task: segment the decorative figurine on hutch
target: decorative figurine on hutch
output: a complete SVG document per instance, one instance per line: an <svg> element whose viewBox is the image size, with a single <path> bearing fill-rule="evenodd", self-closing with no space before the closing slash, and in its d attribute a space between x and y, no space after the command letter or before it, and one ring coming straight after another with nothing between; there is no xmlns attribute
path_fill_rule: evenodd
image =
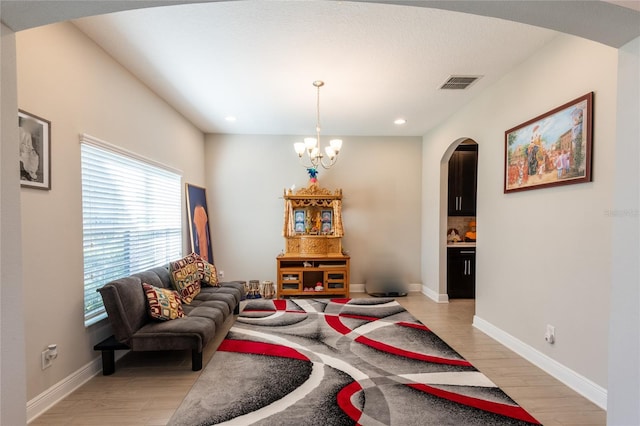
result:
<svg viewBox="0 0 640 426"><path fill-rule="evenodd" d="M309 175L309 181L308 185L309 187L318 185L318 181L317 176L319 172L316 168L308 168L307 171Z"/></svg>

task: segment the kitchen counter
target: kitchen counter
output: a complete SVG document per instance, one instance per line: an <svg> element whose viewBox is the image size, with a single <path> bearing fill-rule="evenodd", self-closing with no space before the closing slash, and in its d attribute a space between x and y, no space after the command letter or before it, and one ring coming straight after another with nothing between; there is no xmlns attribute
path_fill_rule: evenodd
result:
<svg viewBox="0 0 640 426"><path fill-rule="evenodd" d="M455 243L449 243L448 242L447 247L453 248L451 247L476 247L476 242L459 242Z"/></svg>

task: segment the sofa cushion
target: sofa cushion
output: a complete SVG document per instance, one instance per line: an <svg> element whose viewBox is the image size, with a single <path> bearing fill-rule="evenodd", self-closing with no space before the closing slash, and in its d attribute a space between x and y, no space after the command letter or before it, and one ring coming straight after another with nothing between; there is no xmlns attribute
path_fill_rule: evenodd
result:
<svg viewBox="0 0 640 426"><path fill-rule="evenodd" d="M239 302L236 302L236 295L228 293L223 290L222 287L204 287L199 295L198 294L197 300L200 302L204 302L212 300L221 301L225 303L228 307L230 312L234 311Z"/></svg>
<svg viewBox="0 0 640 426"><path fill-rule="evenodd" d="M208 341L214 337L216 332L216 327L215 322L208 318L196 316L192 317L188 316L182 319L173 321L149 321L144 325L132 336L130 345L133 351L175 350L192 349L201 351Z"/></svg>
<svg viewBox="0 0 640 426"><path fill-rule="evenodd" d="M184 303L190 304L194 297L198 295L200 291L200 273L196 264L197 258L195 252L185 257L176 261L170 262L170 273L173 285L180 295Z"/></svg>
<svg viewBox="0 0 640 426"><path fill-rule="evenodd" d="M200 273L201 279L201 283L207 286L218 287L219 285L217 274L217 271L215 265L209 263L203 259L198 256L199 260L197 261L198 269Z"/></svg>
<svg viewBox="0 0 640 426"><path fill-rule="evenodd" d="M152 318L165 321L185 317L180 296L175 290L159 288L146 283L142 283L143 288L147 298L149 310L149 314Z"/></svg>
<svg viewBox="0 0 640 426"><path fill-rule="evenodd" d="M132 276L140 278L143 283L146 283L159 288L166 288L173 289L173 286L169 277L168 272L165 267L166 279L166 284L163 280L157 273L156 269L162 269L160 268L153 268L155 269L146 270L138 273L132 274Z"/></svg>
<svg viewBox="0 0 640 426"><path fill-rule="evenodd" d="M98 289L101 295L115 335L118 341L126 344L130 344L131 338L143 325L149 322L149 318L146 297L139 277L131 276L115 280Z"/></svg>
<svg viewBox="0 0 640 426"><path fill-rule="evenodd" d="M220 306L212 304L212 302L206 302L200 304L197 306L190 305L186 307L188 311L188 316L191 318L196 317L200 317L207 318L211 320L215 323L217 329L221 329L228 315L224 313Z"/></svg>
<svg viewBox="0 0 640 426"><path fill-rule="evenodd" d="M204 292L201 292L198 297L193 300L192 304L185 307L185 314L189 315L191 314L191 310L187 308L194 307L205 306L214 307L221 311L223 315L223 319L225 319L233 312L233 308L230 308L227 302L220 300L211 299L205 298L201 298Z"/></svg>

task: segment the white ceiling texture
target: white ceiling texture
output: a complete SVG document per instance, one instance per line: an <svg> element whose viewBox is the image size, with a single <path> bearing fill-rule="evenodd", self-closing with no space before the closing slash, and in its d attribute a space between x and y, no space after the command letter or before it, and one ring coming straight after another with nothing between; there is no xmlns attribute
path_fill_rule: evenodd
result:
<svg viewBox="0 0 640 426"><path fill-rule="evenodd" d="M409 5L368 2L301 0L246 0L184 4L125 11L74 20L74 24L118 61L203 131L209 133L268 134L312 134L315 129L316 90L312 84L315 79L326 82L320 93L322 135L423 135L559 34L555 31L504 19L426 7L416 7L420 1L395 2ZM440 90L440 86L452 75L482 77L466 90ZM501 6L506 12L515 2L460 2ZM400 116L408 121L404 126L394 125L393 121ZM609 7L620 8L603 2L565 2L570 3L598 3ZM624 9L638 19L638 11ZM584 18L577 7L576 20ZM226 121L228 115L237 118L234 122Z"/></svg>

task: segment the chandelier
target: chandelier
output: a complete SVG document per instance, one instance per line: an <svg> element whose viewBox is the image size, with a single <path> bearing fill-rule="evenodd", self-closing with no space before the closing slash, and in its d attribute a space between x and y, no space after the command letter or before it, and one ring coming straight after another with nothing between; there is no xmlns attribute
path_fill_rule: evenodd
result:
<svg viewBox="0 0 640 426"><path fill-rule="evenodd" d="M318 166L322 166L323 168L327 169L334 165L337 160L338 155L342 146L342 140L338 139L333 139L329 141L329 145L324 148L324 155L322 151L320 139L320 88L324 85L324 81L313 81L313 85L317 88L317 104L316 137L310 137L304 138L304 142L300 142L294 143L294 148L299 157L301 163L305 168L317 170ZM303 158L306 151L307 158ZM326 157L329 161L324 161Z"/></svg>

